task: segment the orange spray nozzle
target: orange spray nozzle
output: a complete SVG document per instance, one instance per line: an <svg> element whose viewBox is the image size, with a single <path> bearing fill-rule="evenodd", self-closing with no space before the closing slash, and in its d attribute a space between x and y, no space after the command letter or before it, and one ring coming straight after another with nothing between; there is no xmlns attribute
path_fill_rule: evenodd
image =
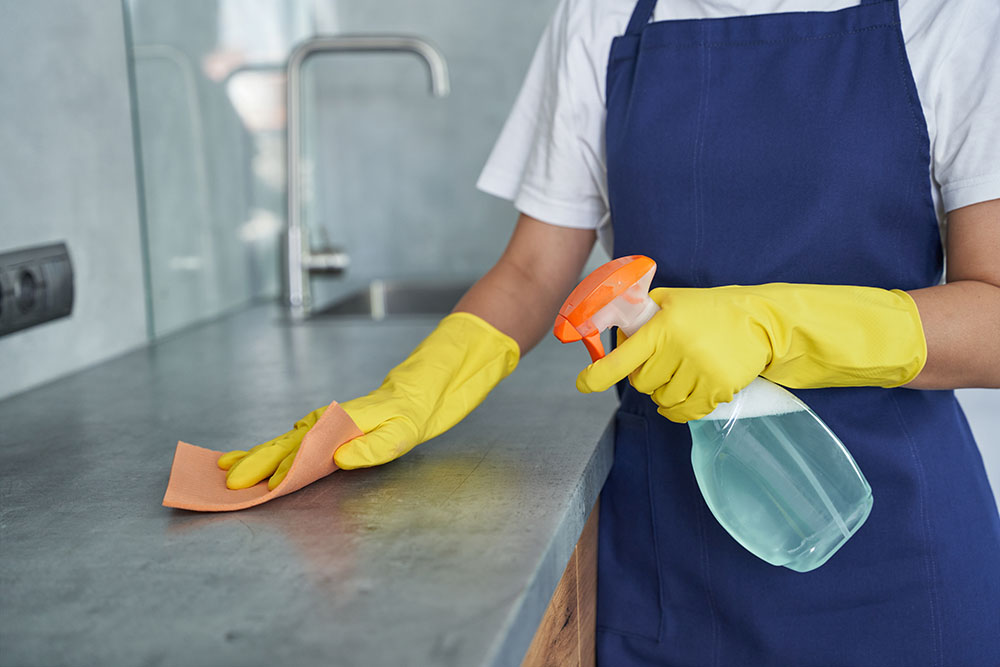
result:
<svg viewBox="0 0 1000 667"><path fill-rule="evenodd" d="M626 326L632 323L625 320L633 316L640 317L650 310L646 305L650 301L647 292L656 268L655 262L646 256L632 255L613 260L599 267L585 278L570 294L560 310L555 322L554 335L563 343L583 341L593 361L600 359L605 353L600 337L601 332L613 325Z"/></svg>

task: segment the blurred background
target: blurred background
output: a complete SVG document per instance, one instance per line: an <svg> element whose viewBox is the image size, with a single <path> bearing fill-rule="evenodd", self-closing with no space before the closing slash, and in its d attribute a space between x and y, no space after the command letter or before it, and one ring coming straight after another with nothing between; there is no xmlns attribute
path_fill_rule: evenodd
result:
<svg viewBox="0 0 1000 667"><path fill-rule="evenodd" d="M409 52L319 53L303 62L300 70L298 184L295 201L308 249L346 261L346 269L305 279L315 310L367 291L374 281L431 282L460 287L471 283L499 257L517 216L511 205L478 192L473 185L511 106L555 0L443 0L360 2L331 0L0 0L0 253L63 241L72 261L75 282L72 315L0 337L0 400L255 303L285 301L288 292L285 247L287 223L287 64L295 46L321 35L413 35L433 46L447 65L448 95L431 95L428 63ZM997 391L960 391L996 487L1000 488L1000 444Z"/></svg>
<svg viewBox="0 0 1000 667"><path fill-rule="evenodd" d="M279 299L283 290L283 248L286 219L285 65L293 46L318 34L416 35L437 48L447 62L450 94L431 96L427 64L411 53L318 53L302 65L299 210L312 247L343 249L351 264L344 272L311 279L313 304L330 304L378 279L428 280L459 285L471 283L498 258L517 218L510 204L478 192L473 186L516 95L537 41L555 5L554 0L345 2L341 0L49 0L0 0L0 78L7 92L0 97L0 251L65 240L73 263L76 287L73 316L0 338L0 397L7 396L257 301Z"/></svg>

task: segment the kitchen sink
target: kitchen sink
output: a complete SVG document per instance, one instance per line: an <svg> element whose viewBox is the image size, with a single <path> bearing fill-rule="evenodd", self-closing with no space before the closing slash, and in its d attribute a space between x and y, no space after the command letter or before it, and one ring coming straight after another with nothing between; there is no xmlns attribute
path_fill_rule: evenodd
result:
<svg viewBox="0 0 1000 667"><path fill-rule="evenodd" d="M399 315L444 315L450 312L471 285L467 282L453 282L437 283L413 281L401 281L373 280L368 286L333 303L316 310L311 314L311 318L351 316L367 317L376 320Z"/></svg>

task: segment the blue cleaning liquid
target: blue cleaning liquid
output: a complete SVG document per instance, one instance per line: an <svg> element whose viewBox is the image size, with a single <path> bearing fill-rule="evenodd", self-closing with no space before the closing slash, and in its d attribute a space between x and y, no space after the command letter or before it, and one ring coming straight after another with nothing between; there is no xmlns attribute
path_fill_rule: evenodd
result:
<svg viewBox="0 0 1000 667"><path fill-rule="evenodd" d="M872 490L848 451L830 429L804 404L786 390L760 378L704 419L688 423L692 434L692 464L701 491L717 520L740 544L765 561L801 572L811 571L826 562L864 523L872 507Z"/></svg>

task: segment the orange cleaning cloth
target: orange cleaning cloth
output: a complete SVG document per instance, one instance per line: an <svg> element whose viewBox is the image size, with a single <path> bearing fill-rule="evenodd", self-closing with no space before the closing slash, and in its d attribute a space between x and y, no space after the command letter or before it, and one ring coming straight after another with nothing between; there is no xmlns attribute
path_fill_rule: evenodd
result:
<svg viewBox="0 0 1000 667"><path fill-rule="evenodd" d="M207 449L178 441L167 489L163 501L163 506L196 511L232 511L254 506L293 492L337 470L333 457L335 450L344 443L363 434L354 422L337 403L333 402L303 438L299 451L285 478L275 489L269 490L265 481L247 489L229 490L226 485L227 471L221 470L216 462L224 452Z"/></svg>

